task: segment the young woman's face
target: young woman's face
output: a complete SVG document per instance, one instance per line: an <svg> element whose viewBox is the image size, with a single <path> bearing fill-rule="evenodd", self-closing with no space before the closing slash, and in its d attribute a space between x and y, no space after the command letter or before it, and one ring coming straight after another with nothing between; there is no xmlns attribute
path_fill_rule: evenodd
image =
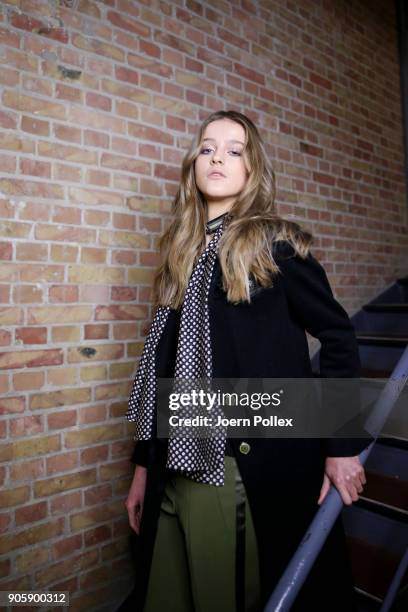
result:
<svg viewBox="0 0 408 612"><path fill-rule="evenodd" d="M232 204L237 196L242 190L247 180L248 172L244 162L243 150L245 143L245 131L242 125L227 118L223 118L212 122L206 126L203 136L199 154L195 161L195 175L198 188L204 196L207 203L216 202L220 204Z"/></svg>

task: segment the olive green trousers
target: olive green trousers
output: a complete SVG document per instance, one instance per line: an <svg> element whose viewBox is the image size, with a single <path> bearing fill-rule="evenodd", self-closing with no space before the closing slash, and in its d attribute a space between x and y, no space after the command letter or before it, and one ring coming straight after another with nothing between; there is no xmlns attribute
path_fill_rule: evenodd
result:
<svg viewBox="0 0 408 612"><path fill-rule="evenodd" d="M225 483L223 487L198 483L176 472L171 472L163 495L144 612L261 612L260 604L259 569L257 547L252 519L240 473L234 457L225 456Z"/></svg>

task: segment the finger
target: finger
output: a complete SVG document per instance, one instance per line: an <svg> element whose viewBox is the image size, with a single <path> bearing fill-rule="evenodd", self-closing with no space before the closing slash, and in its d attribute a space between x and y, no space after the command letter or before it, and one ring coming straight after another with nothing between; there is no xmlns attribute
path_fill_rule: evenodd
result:
<svg viewBox="0 0 408 612"><path fill-rule="evenodd" d="M344 504L349 505L351 505L353 500L352 499L347 488L344 484L340 484L336 487L339 493Z"/></svg>
<svg viewBox="0 0 408 612"><path fill-rule="evenodd" d="M139 504L136 506L132 506L134 507L129 508L128 512L129 518L129 522L132 529L138 534L139 530L139 520L140 508Z"/></svg>
<svg viewBox="0 0 408 612"><path fill-rule="evenodd" d="M330 488L330 481L326 474L324 476L323 483L321 489L319 498L317 503L320 505L324 500Z"/></svg>
<svg viewBox="0 0 408 612"><path fill-rule="evenodd" d="M140 504L138 513L137 514L137 523L138 529L137 533L139 534L142 520L143 510L143 504Z"/></svg>
<svg viewBox="0 0 408 612"><path fill-rule="evenodd" d="M350 493L351 494L357 492L355 491L360 492L364 489L362 485L364 484L361 479L361 473L359 472L353 472L345 476L345 480L347 488Z"/></svg>
<svg viewBox="0 0 408 612"><path fill-rule="evenodd" d="M363 492L364 488L360 480L355 483L355 487L358 493L359 493Z"/></svg>
<svg viewBox="0 0 408 612"><path fill-rule="evenodd" d="M358 489L353 483L348 485L347 489L352 502L358 501L359 498L358 493Z"/></svg>
<svg viewBox="0 0 408 612"><path fill-rule="evenodd" d="M129 523L131 527L134 531L137 531L137 524L136 520L137 516L136 516L134 508L128 511L129 517Z"/></svg>

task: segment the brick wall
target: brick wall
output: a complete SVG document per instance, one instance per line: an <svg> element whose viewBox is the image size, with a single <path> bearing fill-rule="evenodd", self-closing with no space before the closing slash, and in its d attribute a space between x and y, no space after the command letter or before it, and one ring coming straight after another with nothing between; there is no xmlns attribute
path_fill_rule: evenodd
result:
<svg viewBox="0 0 408 612"><path fill-rule="evenodd" d="M183 153L197 125L211 110L233 108L249 113L261 130L277 172L279 211L303 221L316 235L315 253L325 266L336 294L350 314L408 268L408 252L398 58L393 4L386 0L341 2L289 0L227 2L104 0L14 0L0 3L0 83L2 87L0 117L0 370L1 416L0 569L1 589L70 590L73 610L112 610L126 588L132 571L128 551L128 527L124 502L132 474L128 459L132 447L131 430L124 419L128 395L150 316L149 288L157 258L155 245L169 212Z"/></svg>

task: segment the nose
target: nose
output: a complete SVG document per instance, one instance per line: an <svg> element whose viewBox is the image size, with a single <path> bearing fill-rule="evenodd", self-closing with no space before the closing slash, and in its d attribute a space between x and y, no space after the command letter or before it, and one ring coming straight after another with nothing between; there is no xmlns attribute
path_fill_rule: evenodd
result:
<svg viewBox="0 0 408 612"><path fill-rule="evenodd" d="M217 163L219 162L224 163L223 157L219 151L219 150L215 151L212 157L212 163Z"/></svg>

